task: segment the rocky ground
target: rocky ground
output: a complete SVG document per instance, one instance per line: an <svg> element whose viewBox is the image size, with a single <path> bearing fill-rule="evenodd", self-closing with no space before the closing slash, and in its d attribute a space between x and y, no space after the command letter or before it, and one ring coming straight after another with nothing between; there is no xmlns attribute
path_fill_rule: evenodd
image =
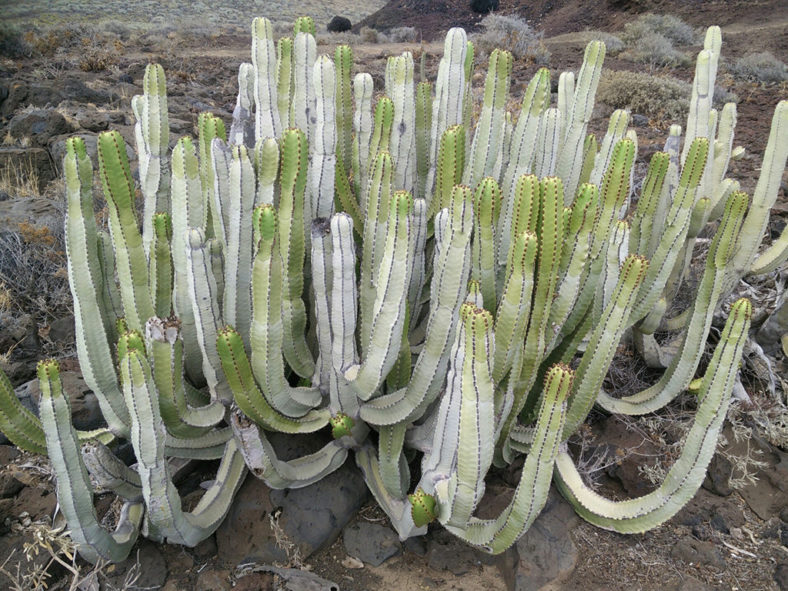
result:
<svg viewBox="0 0 788 591"><path fill-rule="evenodd" d="M755 406L735 410L705 484L694 500L666 525L642 535L625 536L597 529L580 520L555 492L534 526L511 550L496 559L476 552L436 527L425 537L400 543L371 498L352 463L313 486L293 491L271 491L255 478L246 480L230 515L216 534L194 549L140 542L132 558L120 565L105 565L83 584L83 589L142 589L193 590L248 589L458 589L763 590L788 589L788 469L784 423L768 426L780 413L773 396L785 395L786 358L777 350L771 351L772 373L760 369L754 352L744 384ZM63 271L61 162L66 138L79 133L95 157L95 135L104 129L119 129L131 147L134 142L130 97L139 92L145 63L159 61L167 71L172 138L193 133L198 112L209 110L229 121L235 100L237 66L248 59L249 38L243 29L217 23L215 31L192 36L177 27L117 37L117 44L98 38L55 49L50 55L0 58L0 239L5 254L0 261L0 360L24 402L34 409L39 388L33 377L35 361L45 354L60 357L78 428L91 428L102 421L95 399L82 382L74 352L73 320ZM723 24L723 53L731 59L755 48L769 48L778 56L788 52L788 23L777 2L546 1L525 3L501 0L501 10L517 10L544 28L552 73L579 67L585 42L569 32L589 28L617 31L641 10L673 10L694 25ZM45 461L0 444L0 573L17 579L20 589L34 588L31 576L44 570L63 536L52 537L41 527L56 511L54 487ZM693 411L692 400L680 400L667 414L642 423L594 414L587 430L585 452L597 458L596 482L608 495L636 496L652 490L641 467L666 468ZM442 46L428 40L447 25L446 13L470 28L479 20L458 0L435 2L397 0L359 22L383 1L352 13L351 3L332 3L359 26L417 26L425 41L419 44L354 45L357 69L371 72L379 89L386 57L407 49L426 53L427 75L434 76ZM755 185L775 103L788 95L785 86L744 83L722 76L722 83L739 97L736 142L746 148L749 156L733 164L731 173L750 193ZM642 116L635 119L641 161L660 149L670 122ZM509 501L517 467L491 476L484 510L492 512ZM186 505L195 502L216 466L203 463L178 484ZM654 378L644 367L623 361L609 386L634 389ZM64 565L49 564L50 589L67 588L74 577ZM770 231L776 237L788 216L788 203L784 189L772 216ZM520 94L536 66L516 63L512 94ZM611 109L599 104L591 125L594 131L604 132ZM116 508L110 495L99 495L96 508L110 520ZM276 444L283 458L301 453L285 437ZM609 69L638 69L632 63L612 56L605 63ZM692 66L673 69L671 74L686 81L692 78ZM757 294L774 291L774 278L750 289ZM32 16L17 7L10 15L20 24ZM332 51L332 38L323 35L319 52ZM477 64L477 86L481 86L484 62ZM52 2L49 19L58 19L58 4ZM90 2L79 5L89 15Z"/></svg>

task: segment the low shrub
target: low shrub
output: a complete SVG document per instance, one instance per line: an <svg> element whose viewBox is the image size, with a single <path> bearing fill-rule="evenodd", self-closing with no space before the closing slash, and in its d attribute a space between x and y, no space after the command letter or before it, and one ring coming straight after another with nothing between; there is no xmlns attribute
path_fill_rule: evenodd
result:
<svg viewBox="0 0 788 591"><path fill-rule="evenodd" d="M620 37L604 31L586 31L582 34L587 43L595 40L599 40L605 43L606 49L606 53L609 55L615 55L624 50L625 44Z"/></svg>
<svg viewBox="0 0 788 591"><path fill-rule="evenodd" d="M45 57L53 57L59 49L64 48L65 49L74 47L79 45L83 39L92 39L96 32L83 25L67 25L65 26L57 26L41 29L30 30L25 33L25 40L31 48L34 55Z"/></svg>
<svg viewBox="0 0 788 591"><path fill-rule="evenodd" d="M421 39L421 33L414 27L395 27L390 29L385 32L366 26L360 29L359 34L361 42L366 43L378 44L383 43L410 43L419 42ZM336 38L335 34L332 39Z"/></svg>
<svg viewBox="0 0 788 591"><path fill-rule="evenodd" d="M621 57L635 62L648 64L650 68L670 66L686 66L692 64L690 59L686 54L674 48L672 40L660 33L651 31L647 33L628 44L628 49L622 53Z"/></svg>
<svg viewBox="0 0 788 591"><path fill-rule="evenodd" d="M420 39L420 33L413 27L395 27L386 32L386 36L388 37L388 41L394 43L403 43L418 42Z"/></svg>
<svg viewBox="0 0 788 591"><path fill-rule="evenodd" d="M763 83L778 83L788 80L788 66L769 52L761 52L759 53L749 54L737 60L731 65L727 66L729 70L736 78Z"/></svg>
<svg viewBox="0 0 788 591"><path fill-rule="evenodd" d="M722 87L715 85L713 101L713 106L719 110L727 103L730 102L739 103L739 98L737 94Z"/></svg>
<svg viewBox="0 0 788 591"><path fill-rule="evenodd" d="M12 58L17 58L29 56L32 50L22 31L18 26L8 23L0 22L0 56Z"/></svg>
<svg viewBox="0 0 788 591"><path fill-rule="evenodd" d="M116 65L124 49L124 43L116 38L113 42L103 41L99 41L94 38L83 37L81 41L82 47L82 52L78 64L81 70L87 72L98 72L108 70L111 66Z"/></svg>
<svg viewBox="0 0 788 591"><path fill-rule="evenodd" d="M483 31L474 35L473 40L479 55L488 55L496 48L504 49L510 51L515 59L529 60L536 64L543 65L548 64L550 53L542 42L543 33L536 31L528 25L526 21L518 17L496 14L489 14L480 21Z"/></svg>
<svg viewBox="0 0 788 591"><path fill-rule="evenodd" d="M636 20L626 24L621 39L628 45L633 45L640 39L650 34L657 33L673 43L680 45L691 45L696 43L697 36L692 27L674 15L659 15L651 13L640 15Z"/></svg>
<svg viewBox="0 0 788 591"><path fill-rule="evenodd" d="M687 117L692 86L688 83L671 77L653 76L643 73L624 71L607 71L601 78L596 99L616 109L625 109L655 119L677 122Z"/></svg>
<svg viewBox="0 0 788 591"><path fill-rule="evenodd" d="M376 44L377 43L384 42L385 35L373 28L366 26L360 28L359 33L363 42Z"/></svg>

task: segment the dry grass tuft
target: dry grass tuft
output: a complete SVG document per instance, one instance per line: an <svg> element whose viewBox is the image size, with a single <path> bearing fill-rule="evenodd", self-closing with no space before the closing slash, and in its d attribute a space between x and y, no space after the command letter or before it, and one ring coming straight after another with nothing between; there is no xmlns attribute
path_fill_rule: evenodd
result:
<svg viewBox="0 0 788 591"><path fill-rule="evenodd" d="M20 223L16 231L7 231L0 233L0 282L3 287L3 299L7 306L20 313L31 315L38 326L45 326L54 320L66 317L72 312L72 301L66 273L65 247L62 233L45 226L40 227L27 223Z"/></svg>
<svg viewBox="0 0 788 591"><path fill-rule="evenodd" d="M22 159L15 164L5 166L0 169L0 192L4 192L11 197L40 197L40 182L38 171L31 160L27 159ZM5 145L17 143L8 133L3 142ZM19 143L24 146L24 141Z"/></svg>

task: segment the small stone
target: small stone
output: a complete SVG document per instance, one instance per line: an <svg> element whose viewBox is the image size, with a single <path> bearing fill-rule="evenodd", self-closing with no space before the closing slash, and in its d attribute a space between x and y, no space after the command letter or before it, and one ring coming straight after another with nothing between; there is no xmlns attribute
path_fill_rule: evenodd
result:
<svg viewBox="0 0 788 591"><path fill-rule="evenodd" d="M671 550L671 556L675 559L680 560L688 564L700 564L713 566L719 568L725 568L726 563L722 555L712 542L702 541L689 537L679 541Z"/></svg>
<svg viewBox="0 0 788 591"><path fill-rule="evenodd" d="M192 112L197 113L209 111L214 111L215 109L213 106L205 102L195 99L189 101Z"/></svg>
<svg viewBox="0 0 788 591"><path fill-rule="evenodd" d="M375 566L381 565L389 558L401 553L401 546L397 534L388 527L364 521L358 521L345 529L343 533L344 546L348 554L359 559L363 562Z"/></svg>
<svg viewBox="0 0 788 591"><path fill-rule="evenodd" d="M184 134L191 133L194 126L193 122L189 120L180 119L169 117L170 128L173 133Z"/></svg>
<svg viewBox="0 0 788 591"><path fill-rule="evenodd" d="M633 126L638 127L645 127L648 125L649 121L648 117L638 114L632 114L631 119Z"/></svg>
<svg viewBox="0 0 788 591"><path fill-rule="evenodd" d="M342 566L349 569L360 569L364 568L364 563L360 560L352 556L348 555L341 562Z"/></svg>
<svg viewBox="0 0 788 591"><path fill-rule="evenodd" d="M781 511L779 516L782 521L786 523L788 523L788 505L781 510Z"/></svg>

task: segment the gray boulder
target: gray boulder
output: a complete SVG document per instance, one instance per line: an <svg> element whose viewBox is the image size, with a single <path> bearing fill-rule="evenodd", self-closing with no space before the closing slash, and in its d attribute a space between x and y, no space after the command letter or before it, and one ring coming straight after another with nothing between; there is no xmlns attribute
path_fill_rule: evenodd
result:
<svg viewBox="0 0 788 591"><path fill-rule="evenodd" d="M37 109L30 111L24 112L12 117L8 127L8 134L17 139L26 139L36 146L45 146L51 137L71 131L71 127L63 115L53 109Z"/></svg>
<svg viewBox="0 0 788 591"><path fill-rule="evenodd" d="M272 490L262 481L250 475L239 490L229 514L216 533L219 560L231 566L250 560L261 563L288 562L288 553L276 541L283 534L292 545L288 552L298 552L302 560L331 544L339 537L343 528L361 508L368 497L368 492L361 474L350 458L338 470L312 485L300 489ZM279 458L289 460L315 451L326 443L318 434L308 437L295 437L282 434L272 434L270 438Z"/></svg>
<svg viewBox="0 0 788 591"><path fill-rule="evenodd" d="M390 558L402 552L402 546L396 533L389 527L365 521L357 521L346 528L343 533L343 541L347 554L373 566L379 566Z"/></svg>

